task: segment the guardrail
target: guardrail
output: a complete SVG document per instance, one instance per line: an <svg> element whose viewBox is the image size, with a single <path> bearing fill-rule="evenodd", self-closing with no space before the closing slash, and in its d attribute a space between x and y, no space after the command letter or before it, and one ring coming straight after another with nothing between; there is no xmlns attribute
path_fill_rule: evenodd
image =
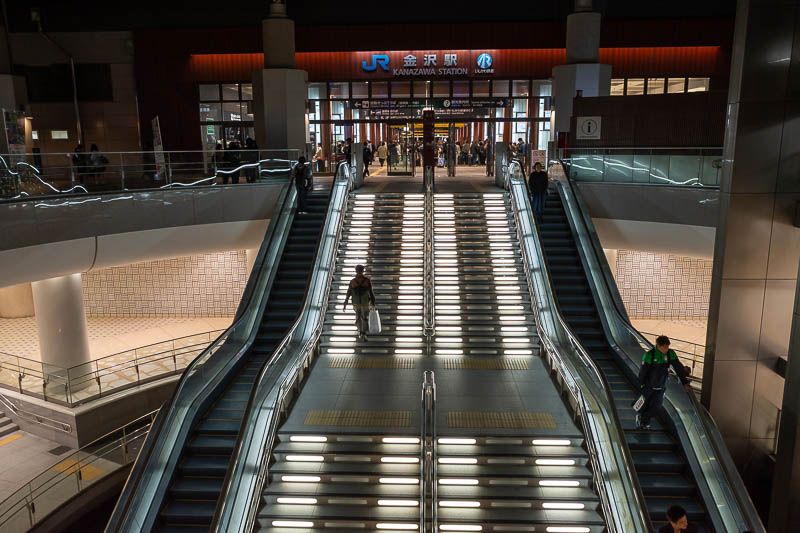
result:
<svg viewBox="0 0 800 533"><path fill-rule="evenodd" d="M106 356L69 368L48 364L35 360L0 352L0 387L60 405L74 407L110 394L182 372L188 364L226 330L213 330L159 342Z"/></svg>
<svg viewBox="0 0 800 533"><path fill-rule="evenodd" d="M91 153L0 154L0 200L12 200L34 196L73 195L78 194L192 186L208 186L216 183L265 181L275 177L288 177L300 151L295 149L275 150L241 150L217 152L194 151L144 152L105 152L93 158Z"/></svg>
<svg viewBox="0 0 800 533"><path fill-rule="evenodd" d="M435 533L439 532L438 523L438 471L436 423L436 389L434 371L424 371L421 395L420 420L420 485L419 506L420 510L419 523L419 531L425 533Z"/></svg>
<svg viewBox="0 0 800 533"><path fill-rule="evenodd" d="M569 177L576 181L642 184L653 184L675 186L694 186L719 187L722 163L722 147L659 148L655 147L643 148L578 148L562 150L562 160L570 163Z"/></svg>
<svg viewBox="0 0 800 533"><path fill-rule="evenodd" d="M148 432L156 413L153 411L103 436L66 457L35 477L10 496L0 503L0 533L16 533L29 530L80 492L104 479L129 464L136 458L138 451Z"/></svg>

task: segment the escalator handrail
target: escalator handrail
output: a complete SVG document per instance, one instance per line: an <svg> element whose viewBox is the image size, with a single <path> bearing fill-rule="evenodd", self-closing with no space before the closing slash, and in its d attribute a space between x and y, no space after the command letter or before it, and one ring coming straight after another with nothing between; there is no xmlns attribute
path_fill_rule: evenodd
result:
<svg viewBox="0 0 800 533"><path fill-rule="evenodd" d="M611 419L605 418L602 422L611 426L619 440L619 448L622 454L621 463L619 467L620 480L627 488L626 492L633 498L632 502L623 494L615 494L616 498L609 498L604 491L599 490L610 531L629 533L630 529L624 529L624 519L619 517L612 521L608 520L609 515L614 516L622 506L620 502L626 502L630 509L628 513L635 531L652 532L652 526L646 512L645 500L636 474L632 457L624 436L624 430L617 414L611 389L604 375L586 351L564 318L555 296L551 281L549 265L543 260L542 279L545 291L550 295L551 314L556 318L558 326L579 358L584 368L590 369L601 389L601 396L598 401L604 402L606 411ZM566 372L573 385L570 389L581 411L581 418L594 465L595 480L602 485L607 484L600 470L597 431L592 425L593 419L589 414L590 409L584 392L578 384L578 378L570 372L558 348L542 325L543 318L536 312L537 328L540 337L550 349L549 351L558 357L561 369ZM529 188L518 160L512 160L508 166L505 180L513 199L515 182L520 181L524 192L522 202L530 213ZM515 202L511 202L515 217L521 253L525 259L523 263L528 287L535 302L540 303L534 289L533 277L527 259L528 251L521 233L520 214ZM543 251L536 228L535 217L530 216L530 225L533 230L531 237L539 254L543 257ZM523 178L518 177L514 172L514 167L518 167ZM613 488L609 486L608 491L615 492Z"/></svg>
<svg viewBox="0 0 800 533"><path fill-rule="evenodd" d="M301 369L307 356L311 354L321 335L335 268L336 252L341 236L349 195L354 180L348 164L344 161L339 163L334 179L326 221L321 231L311 279L307 285L303 308L281 343L274 351L268 363L263 366L253 386L229 467L226 473L221 493L209 531L231 532L236 531L247 532L253 529L260 499L260 493L266 477L270 454L277 435L278 425L283 406L291 385ZM329 248L332 252L324 265L321 255L326 234L335 236ZM311 313L319 310L313 330L298 331L302 323L309 320ZM258 433L257 428L263 428L262 438L264 446L253 446L253 435ZM323 288L314 294L310 292L317 284L314 279L325 275ZM299 347L292 346L292 341L303 341L294 337L297 332L308 336ZM337 189L344 189L340 207L336 203ZM240 482L244 476L248 476L250 490L243 488ZM280 365L286 359L286 364Z"/></svg>
<svg viewBox="0 0 800 533"><path fill-rule="evenodd" d="M701 423L704 435L698 435L692 440L689 428L685 423L681 410L676 408L679 414L679 420L675 420L676 430L681 427L692 445L692 451L696 456L697 464L701 466L716 464L727 482L731 494L736 501L736 505L722 505L716 497L724 497L728 493L720 483L719 475L704 476L705 482L714 493L714 499L722 520L728 524L727 529L732 530L762 532L766 531L718 429L709 412L697 399L695 392L680 390L688 398L695 416ZM606 310L614 315L615 320L646 351L652 349L653 345L630 324L626 313L620 312L618 299L613 297L613 291L606 276L599 276L603 282L597 284L598 289L603 290L614 304L611 309ZM560 185L563 191L571 196L577 206L578 197L572 181L565 171L565 180ZM586 213L576 213L573 218L579 220L587 236L592 233L585 219ZM602 265L597 249L593 246L588 245L581 248L588 248L598 265ZM631 354L615 339L618 348L631 360ZM702 448L702 443L707 443L711 448L711 454ZM740 512L740 518L731 515L734 507ZM719 485L715 490L711 489L710 484ZM672 401L668 394L666 398L668 402ZM565 168L564 163L559 161L560 165ZM707 452L701 455L700 451Z"/></svg>
<svg viewBox="0 0 800 533"><path fill-rule="evenodd" d="M182 374L170 398L159 411L141 448L106 527L106 532L111 533L124 530L134 526L126 526L135 495L139 493L140 485L150 464L157 442L161 439L164 428L169 426L166 422L185 390L188 380L210 361L217 350L240 325L244 324L247 318L243 312L237 311L235 322L189 364ZM243 310L254 304L255 288L263 278L273 276L278 265L272 264L264 264L264 259L270 249L281 245L279 241L282 237L277 230L278 225L287 217L295 198L291 189L291 183L286 184L277 203L281 206L273 211L277 216L272 216L253 268L255 275L251 275L245 289L239 309ZM252 341L252 329L258 321L254 320L250 326L250 333L244 336L246 340L234 350L240 355ZM240 357L231 357L224 365L220 372ZM261 308L266 302L266 298L260 298L259 302ZM198 395L208 387L194 393ZM189 390L185 394L193 394Z"/></svg>

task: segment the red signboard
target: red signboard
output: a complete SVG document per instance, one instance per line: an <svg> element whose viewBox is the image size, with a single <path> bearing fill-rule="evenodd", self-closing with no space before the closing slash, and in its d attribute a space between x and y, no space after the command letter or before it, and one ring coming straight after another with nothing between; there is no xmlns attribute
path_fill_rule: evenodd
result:
<svg viewBox="0 0 800 533"><path fill-rule="evenodd" d="M483 50L425 50L338 52L297 52L296 67L309 73L309 81L387 80L392 79L511 79L545 79L551 76L553 67L565 63L566 57L565 49L487 49ZM600 48L599 62L611 64L613 77L642 76L714 76L724 67L721 49L717 46ZM263 68L263 55L259 53L246 54L211 54L191 55L190 70L198 80L229 81L250 79L252 71Z"/></svg>

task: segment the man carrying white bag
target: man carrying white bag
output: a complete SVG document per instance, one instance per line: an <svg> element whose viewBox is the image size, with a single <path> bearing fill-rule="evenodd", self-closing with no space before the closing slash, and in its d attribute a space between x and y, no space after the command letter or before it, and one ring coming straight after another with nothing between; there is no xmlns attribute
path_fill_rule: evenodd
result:
<svg viewBox="0 0 800 533"><path fill-rule="evenodd" d="M343 307L345 311L348 302L352 296L352 303L355 315L355 324L359 333L359 340L367 341L367 332L374 334L380 333L380 318L377 310L375 307L375 298L370 279L363 274L364 270L364 266L359 264L355 267L356 275L350 282Z"/></svg>

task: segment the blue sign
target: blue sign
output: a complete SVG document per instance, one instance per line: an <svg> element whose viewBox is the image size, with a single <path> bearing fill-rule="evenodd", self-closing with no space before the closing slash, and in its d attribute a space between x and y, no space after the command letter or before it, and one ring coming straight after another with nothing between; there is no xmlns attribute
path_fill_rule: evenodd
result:
<svg viewBox="0 0 800 533"><path fill-rule="evenodd" d="M477 58L477 64L479 68L483 69L487 69L491 67L493 61L491 55L487 53L481 53Z"/></svg>
<svg viewBox="0 0 800 533"><path fill-rule="evenodd" d="M363 70L368 72L375 71L379 65L384 71L389 71L389 56L384 54L372 54L372 63L368 66L366 61L362 61L362 66Z"/></svg>

